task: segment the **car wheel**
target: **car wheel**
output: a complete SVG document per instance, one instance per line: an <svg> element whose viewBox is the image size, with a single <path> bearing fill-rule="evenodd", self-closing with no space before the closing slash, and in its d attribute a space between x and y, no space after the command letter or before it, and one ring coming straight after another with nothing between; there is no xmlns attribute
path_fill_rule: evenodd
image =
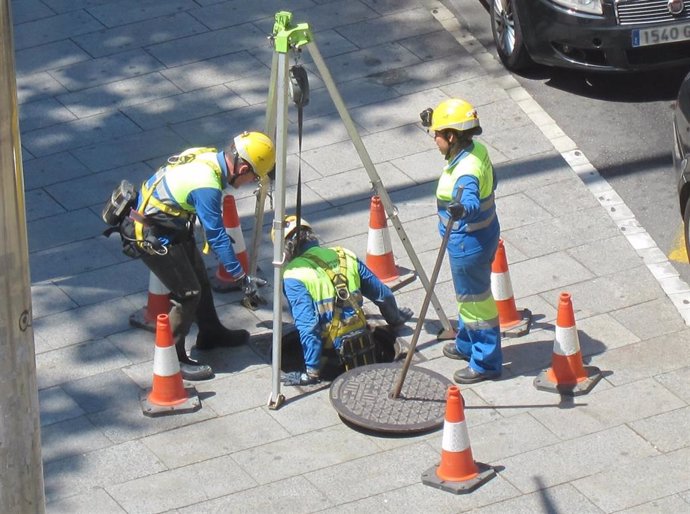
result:
<svg viewBox="0 0 690 514"><path fill-rule="evenodd" d="M530 66L531 60L525 47L521 28L517 12L515 8L515 0L491 0L491 10L490 8L492 33L498 55L500 59L506 68L511 71L520 71Z"/></svg>
<svg viewBox="0 0 690 514"><path fill-rule="evenodd" d="M683 233L685 236L685 252L688 256L688 262L690 262L690 197L685 204L685 213L683 216Z"/></svg>

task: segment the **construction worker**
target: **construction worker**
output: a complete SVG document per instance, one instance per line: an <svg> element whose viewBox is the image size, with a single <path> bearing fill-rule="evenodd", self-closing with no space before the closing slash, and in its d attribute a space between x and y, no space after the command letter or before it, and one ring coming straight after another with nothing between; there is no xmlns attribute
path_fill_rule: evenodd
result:
<svg viewBox="0 0 690 514"><path fill-rule="evenodd" d="M338 355L342 364L347 368L375 361L375 343L371 340L362 308L363 296L376 304L385 320L390 326L400 326L412 317L413 313L409 308L399 308L391 290L379 280L355 254L341 247L327 248L321 247L317 237L309 223L293 215L285 217L284 235L285 241L285 261L283 291L286 297L299 335L305 363L305 370L286 374L281 380L287 385L309 385L318 383L322 378L321 374L323 350L333 348Z"/></svg>
<svg viewBox="0 0 690 514"><path fill-rule="evenodd" d="M447 249L458 308L458 330L455 342L446 344L442 350L448 358L470 361L468 367L454 372L454 379L457 383L468 384L499 377L502 366L501 340L497 308L491 290L491 265L498 245L500 226L495 207L494 194L496 178L486 147L472 138L482 132L476 109L469 103L460 99L443 100L435 109L427 109L420 114L423 125L434 132L434 141L447 162L438 181L436 193L440 235L444 236L449 219L453 220Z"/></svg>
<svg viewBox="0 0 690 514"><path fill-rule="evenodd" d="M223 191L227 186L235 188L252 183L270 173L275 165L275 148L270 138L259 132L245 132L235 137L225 151L209 148L191 148L172 158L142 185L136 208L124 222L120 230L126 243L125 253L140 258L170 292L170 299L173 306L170 312L170 324L183 378L190 380L204 380L214 376L211 367L191 359L186 351L185 340L193 322L197 323L199 329L195 347L200 350L241 345L249 339L247 330L229 330L221 324L217 315L205 266L194 236L195 219L201 223L205 237L205 252L208 245L233 279L241 284L247 296L257 298L257 279L246 274L237 257L224 227L221 210Z"/></svg>

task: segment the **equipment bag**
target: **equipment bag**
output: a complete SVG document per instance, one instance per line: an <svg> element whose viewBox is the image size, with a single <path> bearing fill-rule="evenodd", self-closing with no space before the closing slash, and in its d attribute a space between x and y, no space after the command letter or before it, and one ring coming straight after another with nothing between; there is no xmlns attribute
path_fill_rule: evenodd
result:
<svg viewBox="0 0 690 514"><path fill-rule="evenodd" d="M119 226L134 206L135 208L138 198L138 194L134 186L128 180L122 180L120 184L114 189L109 199L103 208L101 216L103 221L108 225L112 227Z"/></svg>

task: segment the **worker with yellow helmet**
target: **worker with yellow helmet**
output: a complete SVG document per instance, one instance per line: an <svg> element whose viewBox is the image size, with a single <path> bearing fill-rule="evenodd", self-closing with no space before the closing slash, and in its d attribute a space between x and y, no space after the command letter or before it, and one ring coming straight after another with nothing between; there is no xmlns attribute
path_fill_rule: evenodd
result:
<svg viewBox="0 0 690 514"><path fill-rule="evenodd" d="M256 281L246 275L235 253L223 223L222 210L223 190L227 187L238 188L267 176L275 166L275 148L271 139L261 132L243 132L235 137L224 151L209 147L188 149L172 157L151 177L142 184L136 207L119 228L125 242L125 254L140 258L170 292L171 303L170 324L183 378L190 380L202 380L214 376L211 367L192 360L185 350L185 339L194 321L199 328L196 344L197 349L204 350L221 346L233 346L246 343L249 333L245 330L229 330L220 323L216 312L204 261L195 241L194 224L197 219L203 228L206 241L224 268L237 282L242 284L246 294L256 294Z"/></svg>
<svg viewBox="0 0 690 514"><path fill-rule="evenodd" d="M498 244L500 228L495 206L496 177L486 147L472 138L482 133L476 109L469 103L460 99L446 99L433 109L427 109L420 114L423 125L433 132L435 143L447 162L438 181L436 192L440 235L444 236L447 227L452 219L451 232L447 248L458 307L458 331L455 342L444 345L443 354L450 358L469 361L469 366L454 373L454 380L462 385L500 377L502 364L501 339L497 308L491 290L491 266Z"/></svg>
<svg viewBox="0 0 690 514"><path fill-rule="evenodd" d="M392 326L398 326L409 320L413 313L409 308L399 308L391 289L380 281L352 251L340 247L326 248L319 245L318 237L309 223L292 215L285 217L283 231L285 243L285 265L283 273L283 291L287 299L299 336L305 363L305 370L286 374L282 379L284 385L309 385L318 383L323 378L324 349L335 352L340 360L341 370L379 361L375 342L370 336L362 307L363 298L368 298L376 305L387 323Z"/></svg>

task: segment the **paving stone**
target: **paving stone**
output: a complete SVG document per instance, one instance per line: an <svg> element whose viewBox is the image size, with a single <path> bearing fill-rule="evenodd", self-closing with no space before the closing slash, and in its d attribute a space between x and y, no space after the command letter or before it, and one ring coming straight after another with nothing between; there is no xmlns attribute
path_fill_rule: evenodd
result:
<svg viewBox="0 0 690 514"><path fill-rule="evenodd" d="M24 76L47 71L53 69L65 67L73 64L91 59L90 55L77 45L71 39L65 39L36 47L28 48L24 50L17 51L15 55L15 66L17 75ZM27 2L14 2L18 4Z"/></svg>
<svg viewBox="0 0 690 514"><path fill-rule="evenodd" d="M551 290L555 288L566 289L572 284L577 284L593 278L593 274L564 252L559 251L510 265L510 274L513 291L520 291L520 295L531 295Z"/></svg>
<svg viewBox="0 0 690 514"><path fill-rule="evenodd" d="M48 502L61 498L83 493L97 487L104 487L160 472L166 469L159 459L152 453L139 441L133 441L46 463L44 467L45 495ZM123 466L124 461L127 465Z"/></svg>
<svg viewBox="0 0 690 514"><path fill-rule="evenodd" d="M662 336L609 351L594 358L592 362L603 370L610 370L614 372L606 379L615 385L620 385L644 378L686 367L690 364L690 354L687 349L689 335L684 331L670 336ZM655 355L654 360L646 359L644 355ZM657 350L661 347L665 348L662 353Z"/></svg>
<svg viewBox="0 0 690 514"><path fill-rule="evenodd" d="M623 510L619 512L626 514L652 514L656 513L660 514L670 512L682 512L688 509L688 505L679 495L673 495L660 499Z"/></svg>
<svg viewBox="0 0 690 514"><path fill-rule="evenodd" d="M653 445L653 440L645 435L644 426L639 431L634 420L644 418L649 420L660 419L670 416L684 405L677 397L650 379L646 379L622 386L599 390L596 386L588 395L581 397L582 405L565 412L546 409L533 411L532 415L552 432L564 439L571 439L627 423L636 432ZM650 420L649 431L653 430L653 421ZM564 416L568 416L569 422L563 423ZM674 435L668 434L671 439Z"/></svg>
<svg viewBox="0 0 690 514"><path fill-rule="evenodd" d="M69 152L63 152L44 158L25 160L23 164L23 172L25 191L29 191L36 188L74 178L84 176L91 173L83 164L78 161Z"/></svg>
<svg viewBox="0 0 690 514"><path fill-rule="evenodd" d="M112 442L84 416L80 416L46 426L41 427L41 454L44 463L84 454L96 450L111 446Z"/></svg>
<svg viewBox="0 0 690 514"><path fill-rule="evenodd" d="M235 52L224 54L217 57L197 61L192 63L174 67L161 71L161 74L183 91L188 92L223 84L231 84L245 77L250 78L257 84L263 83L268 86L270 67L263 66L259 61L248 52L235 49ZM264 95L263 100L266 101L268 95Z"/></svg>
<svg viewBox="0 0 690 514"><path fill-rule="evenodd" d="M226 51L228 41L232 41L233 50L240 51L265 44L265 34L260 32L254 24L244 24L173 40L149 46L145 49L153 56L169 68L224 55Z"/></svg>
<svg viewBox="0 0 690 514"><path fill-rule="evenodd" d="M20 105L20 126L22 130L31 130L45 127L76 119L77 117L56 100L51 98L44 98L31 102L27 102Z"/></svg>
<svg viewBox="0 0 690 514"><path fill-rule="evenodd" d="M614 237L588 243L576 248L571 248L566 252L588 268L599 275L603 275L639 266L641 263L641 259L633 250L625 237L619 235ZM615 254L615 259L610 258Z"/></svg>
<svg viewBox="0 0 690 514"><path fill-rule="evenodd" d="M372 47L383 43L425 34L438 30L438 25L427 9L420 8L403 11L386 16L374 18L347 25L339 29L340 33L361 48Z"/></svg>
<svg viewBox="0 0 690 514"><path fill-rule="evenodd" d="M82 344L74 345L42 353L36 356L37 376L38 385L41 389L116 369L130 363L119 352L115 347L105 340L98 340ZM51 344L56 347L64 343L52 339ZM73 363L78 362L78 367Z"/></svg>
<svg viewBox="0 0 690 514"><path fill-rule="evenodd" d="M337 2L314 6L307 7L300 9L291 10L293 14L293 23L309 23L311 29L315 32L351 24L358 23L377 17L376 13L361 2L356 2L346 5ZM264 29L264 33L271 33L274 20L272 17L256 22L256 25Z"/></svg>
<svg viewBox="0 0 690 514"><path fill-rule="evenodd" d="M85 413L61 387L51 387L39 391L39 401L41 420L41 426L43 427L63 421L81 416Z"/></svg>
<svg viewBox="0 0 690 514"><path fill-rule="evenodd" d="M512 195L502 196L496 200L496 208L501 224L501 231L507 231L547 219L552 218L552 215L546 210L524 193L517 193Z"/></svg>
<svg viewBox="0 0 690 514"><path fill-rule="evenodd" d="M12 22L17 25L37 19L48 17L56 13L43 3L37 0L17 0L12 3Z"/></svg>
<svg viewBox="0 0 690 514"><path fill-rule="evenodd" d="M665 453L674 451L685 447L687 443L687 428L690 417L690 406L667 412L630 422L629 426L658 449ZM642 412L637 417L642 418Z"/></svg>
<svg viewBox="0 0 690 514"><path fill-rule="evenodd" d="M108 487L107 492L131 513L156 513L186 506L196 506L210 499L231 494L255 486L255 482L234 463L230 457L220 457L199 464L166 471L129 482ZM222 481L214 480L219 476L224 476ZM152 496L151 491L159 493Z"/></svg>
<svg viewBox="0 0 690 514"><path fill-rule="evenodd" d="M491 145L504 155L510 160L528 158L532 157L539 161L542 153L552 151L552 144L546 138L540 130L535 127L532 123L527 123L521 127L516 127L506 130L499 130L492 132L484 131L482 137Z"/></svg>
<svg viewBox="0 0 690 514"><path fill-rule="evenodd" d="M574 486L605 512L611 512L638 505L651 499L663 498L671 494L687 490L687 485L690 480L690 471L687 465L690 454L689 448L684 448L675 452L646 458L620 467L612 466L598 473L594 473L573 483ZM616 488L610 485L616 483Z"/></svg>
<svg viewBox="0 0 690 514"><path fill-rule="evenodd" d="M28 224L29 230L29 248L32 253L80 240L87 239L90 235L97 234L104 229L103 221L89 210L81 209L52 216L49 218L39 219Z"/></svg>
<svg viewBox="0 0 690 514"><path fill-rule="evenodd" d="M111 496L110 496L101 488L94 488L83 494L77 495L47 503L46 506L46 512L50 514L90 514L95 511L104 514L119 514L126 513Z"/></svg>
<svg viewBox="0 0 690 514"><path fill-rule="evenodd" d="M164 68L158 61L140 49L136 49L117 54L75 64L48 72L70 91L74 92L101 85L110 84L123 80L138 76L150 74Z"/></svg>
<svg viewBox="0 0 690 514"><path fill-rule="evenodd" d="M171 0L161 4L161 3L154 0L125 0L114 3L110 2L108 3L98 2L102 5L98 5L89 8L89 12L105 26L110 27L129 24L142 20L157 18L192 8L198 5L192 0Z"/></svg>
<svg viewBox="0 0 690 514"><path fill-rule="evenodd" d="M494 166L498 185L496 193L499 196L507 195L539 188L551 184L558 183L570 177L571 172L562 157L549 152L544 152L533 156L514 159L502 164ZM484 133L480 140L489 142ZM598 216L602 214L597 211Z"/></svg>
<svg viewBox="0 0 690 514"><path fill-rule="evenodd" d="M20 50L68 38L72 36L89 32L103 28L100 23L85 11L74 11L15 25L13 33L15 50Z"/></svg>
<svg viewBox="0 0 690 514"><path fill-rule="evenodd" d="M212 30L238 25L266 18L266 14L279 8L279 3L274 0L257 0L249 4L241 0L234 0L215 3L198 8L187 11ZM313 6L313 3L309 0L295 0L290 3L290 11ZM301 20L293 20L296 22L301 22Z"/></svg>
<svg viewBox="0 0 690 514"><path fill-rule="evenodd" d="M21 104L34 101L61 93L66 92L66 88L46 72L40 72L30 75L17 75L16 80L16 91L18 103Z"/></svg>
<svg viewBox="0 0 690 514"><path fill-rule="evenodd" d="M120 113L110 113L78 120L68 123L63 123L56 127L47 127L22 134L22 143L35 157L43 157L55 153L64 152L71 149L83 147L129 134L140 133L141 129Z"/></svg>
<svg viewBox="0 0 690 514"><path fill-rule="evenodd" d="M35 189L25 193L26 211L26 219L30 222L39 219L53 216L65 213L65 209L52 198L43 190Z"/></svg>
<svg viewBox="0 0 690 514"><path fill-rule="evenodd" d="M39 282L75 275L79 273L93 270L95 266L108 266L129 259L121 254L121 244L113 239L112 242L103 238L97 238L64 245L36 252L30 254L30 265L32 272L32 280ZM102 224L98 230L102 231ZM119 249L114 244L120 245Z"/></svg>
<svg viewBox="0 0 690 514"><path fill-rule="evenodd" d="M77 304L73 301L58 287L50 283L38 283L31 286L32 315L34 320L48 315L71 310L77 307Z"/></svg>
<svg viewBox="0 0 690 514"><path fill-rule="evenodd" d="M610 314L616 319L634 333L641 339L647 339L659 335L677 332L683 329L685 325L677 310L669 303L660 298L618 310Z"/></svg>
<svg viewBox="0 0 690 514"><path fill-rule="evenodd" d="M690 404L690 388L687 386L690 385L690 367L683 367L673 371L655 376L655 380L671 391L684 401Z"/></svg>
<svg viewBox="0 0 690 514"><path fill-rule="evenodd" d="M574 509L579 513L599 514L601 511L569 484L564 484L526 495L468 511L473 514L505 513L518 514L530 514L538 512L548 513L553 512L568 512Z"/></svg>
<svg viewBox="0 0 690 514"><path fill-rule="evenodd" d="M378 449L369 438L354 431L344 425L338 425L278 440L233 453L233 457L259 484L266 484L351 460L371 454ZM289 463L289 466L275 466L276 459ZM313 459L313 455L319 455L318 459Z"/></svg>
<svg viewBox="0 0 690 514"><path fill-rule="evenodd" d="M146 130L195 119L199 117L241 108L247 105L246 101L225 86L221 85L187 93L173 95L134 105L121 107L120 110L139 125L142 129Z"/></svg>
<svg viewBox="0 0 690 514"><path fill-rule="evenodd" d="M391 490L417 483L420 479L418 469L433 465L438 456L428 445L422 442L366 457L306 473L304 477L318 489L336 505L350 502ZM344 488L333 487L333 483L346 482L352 486ZM365 468L367 473L361 473Z"/></svg>
<svg viewBox="0 0 690 514"><path fill-rule="evenodd" d="M207 459L232 454L233 458L241 452L259 445L263 448L270 447L272 441L288 438L290 434L261 409L253 409L238 413L205 421L143 438L143 443L161 458L169 467L174 468L203 461ZM249 474L253 476L243 459L236 460ZM182 447L178 441L185 441Z"/></svg>
<svg viewBox="0 0 690 514"><path fill-rule="evenodd" d="M79 118L83 118L112 111L123 107L170 97L180 92L178 88L158 73L154 72L127 79L119 80L108 85L106 93L101 87L94 87L59 96L56 98Z"/></svg>
<svg viewBox="0 0 690 514"><path fill-rule="evenodd" d="M331 505L327 498L302 477L294 477L289 479L246 490L186 508L179 509L180 514L190 514L199 512L199 509L206 512L237 512L244 511L249 504L258 512L270 513L289 512L297 514L319 511Z"/></svg>
<svg viewBox="0 0 690 514"><path fill-rule="evenodd" d="M74 41L91 55L96 58L150 45L189 35L207 32L208 28L197 21L189 13L180 12L165 16L159 17L108 29L103 29L87 34L75 37Z"/></svg>

